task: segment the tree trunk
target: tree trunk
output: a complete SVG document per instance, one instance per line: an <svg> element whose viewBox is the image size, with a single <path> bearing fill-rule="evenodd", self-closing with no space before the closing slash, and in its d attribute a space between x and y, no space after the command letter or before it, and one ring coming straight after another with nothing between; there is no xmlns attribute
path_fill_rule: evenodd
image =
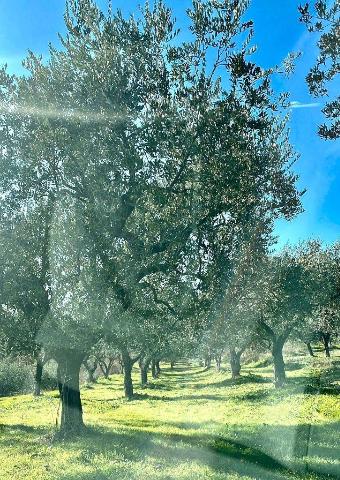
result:
<svg viewBox="0 0 340 480"><path fill-rule="evenodd" d="M143 386L147 385L148 379L148 371L150 363L150 359L148 358L144 358L146 359L140 359L139 366L140 366L141 384Z"/></svg>
<svg viewBox="0 0 340 480"><path fill-rule="evenodd" d="M157 379L157 374L156 361L153 359L152 358L151 367L152 375L153 379Z"/></svg>
<svg viewBox="0 0 340 480"><path fill-rule="evenodd" d="M285 367L283 356L283 351L282 353L284 343L281 340L273 339L272 353L274 364L274 383L276 388L279 388L283 386L286 380Z"/></svg>
<svg viewBox="0 0 340 480"><path fill-rule="evenodd" d="M216 364L216 371L219 372L221 371L221 355L217 355L215 358Z"/></svg>
<svg viewBox="0 0 340 480"><path fill-rule="evenodd" d="M37 360L35 375L34 395L36 396L40 396L41 394L41 383L42 379L43 367L44 364L40 355L39 353Z"/></svg>
<svg viewBox="0 0 340 480"><path fill-rule="evenodd" d="M174 370L175 362L173 359L170 363L170 367L172 371L173 368Z"/></svg>
<svg viewBox="0 0 340 480"><path fill-rule="evenodd" d="M240 360L242 352L237 352L235 348L233 347L231 348L230 349L230 364L232 376L232 380L240 377L241 365Z"/></svg>
<svg viewBox="0 0 340 480"><path fill-rule="evenodd" d="M95 359L91 365L91 363L89 359L85 359L83 363L88 373L88 378L90 383L94 383L96 382L95 373L97 369L98 365L98 363Z"/></svg>
<svg viewBox="0 0 340 480"><path fill-rule="evenodd" d="M105 359L100 358L99 360L98 358L99 367L101 371L104 376L105 379L108 379L109 375L109 366L106 362Z"/></svg>
<svg viewBox="0 0 340 480"><path fill-rule="evenodd" d="M122 358L121 356L118 360L118 362L120 366L120 372L118 373L123 374L124 374L124 363Z"/></svg>
<svg viewBox="0 0 340 480"><path fill-rule="evenodd" d="M211 358L212 357L209 356L205 357L204 364L204 365L206 368L210 368L211 366Z"/></svg>
<svg viewBox="0 0 340 480"><path fill-rule="evenodd" d="M330 354L330 334L328 333L322 333L322 339L324 344L325 354L328 359L331 355Z"/></svg>
<svg viewBox="0 0 340 480"><path fill-rule="evenodd" d="M78 351L66 350L68 351L59 352L57 362L58 360L59 378L59 388L61 395L61 401L62 407L60 423L60 430L63 435L77 434L84 428L81 399L79 385L79 376L81 365L85 355Z"/></svg>
<svg viewBox="0 0 340 480"><path fill-rule="evenodd" d="M132 372L133 362L131 358L127 349L128 348L122 348L121 352L122 354L122 361L124 373L124 391L125 397L130 401L133 397L133 388L132 375L131 377Z"/></svg>
<svg viewBox="0 0 340 480"><path fill-rule="evenodd" d="M160 360L156 360L155 364L156 368L156 371L157 379L160 374L161 372L160 364Z"/></svg>
<svg viewBox="0 0 340 480"><path fill-rule="evenodd" d="M106 364L105 363L104 370L104 378L107 379L109 378L110 372L110 366Z"/></svg>
<svg viewBox="0 0 340 480"><path fill-rule="evenodd" d="M312 347L310 342L306 342L307 349L311 357L315 357Z"/></svg>

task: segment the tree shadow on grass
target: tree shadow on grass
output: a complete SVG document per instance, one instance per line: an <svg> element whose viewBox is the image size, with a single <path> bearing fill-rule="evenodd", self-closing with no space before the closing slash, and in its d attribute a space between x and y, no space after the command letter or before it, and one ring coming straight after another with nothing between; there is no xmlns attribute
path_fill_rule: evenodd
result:
<svg viewBox="0 0 340 480"><path fill-rule="evenodd" d="M42 443L49 443L53 440L56 430L49 427L38 427L21 424L0 424L0 449L8 447L19 449L26 452L32 449L35 449L38 441Z"/></svg>
<svg viewBox="0 0 340 480"><path fill-rule="evenodd" d="M253 476L262 480L284 480L292 477L304 479L308 478L302 467L295 464L286 465L268 450L261 446L265 437L269 446L274 438L277 443L284 442L277 448L283 450L286 442L295 441L292 450L295 456L302 459L306 451L300 447L302 443L309 443L309 453L317 458L322 456L327 460L336 458L336 442L338 427L337 423L323 426L314 426L314 431L310 442L311 425L300 425L298 429L288 426L267 425L255 433L252 425L229 427L225 434L210 434L203 431L211 422L179 422L147 421L140 419L116 420L112 429L101 427L87 427L82 436L60 443L69 452L73 450L77 453L79 463L94 469L92 473L70 474L64 473L58 476L59 480L94 479L132 479L137 478L133 472L133 463L145 462L149 457L151 466L158 462L166 468L179 464L188 465L191 461L206 466L220 474L233 473L241 476ZM18 451L30 451L31 447L37 446L50 431L46 428L18 425L1 425L0 448L11 446L15 440ZM322 464L316 467L311 463L308 468L308 475L313 473L313 479L339 479L335 471ZM95 459L103 456L107 459L121 457L124 465L118 464L111 472L110 467L101 472ZM170 429L181 429L179 434ZM231 435L237 435L238 439L231 438ZM215 424L216 431L220 424ZM156 429L166 429L160 432Z"/></svg>
<svg viewBox="0 0 340 480"><path fill-rule="evenodd" d="M241 476L250 476L264 480L282 480L292 478L307 479L306 472L286 466L274 457L255 446L228 438L205 434L200 435L152 432L141 429L130 427L125 431L122 424L122 431L116 433L103 429L88 429L84 437L78 442L77 449L82 442L87 452L86 458L97 453L102 455L103 449L108 453L115 454L116 450L122 451L130 462L138 462L149 458L151 466L156 461L166 469L172 465L187 464L194 462L206 466L220 474L237 474ZM122 476L112 476L118 471L105 473L96 471L87 475L66 475L59 478L62 480L116 478L137 478L131 471L128 477L122 472ZM331 472L319 472L309 467L308 474L313 475L313 480L319 480L327 478L331 480L340 479ZM192 425L178 424L180 428L192 428ZM159 422L160 427L164 424Z"/></svg>

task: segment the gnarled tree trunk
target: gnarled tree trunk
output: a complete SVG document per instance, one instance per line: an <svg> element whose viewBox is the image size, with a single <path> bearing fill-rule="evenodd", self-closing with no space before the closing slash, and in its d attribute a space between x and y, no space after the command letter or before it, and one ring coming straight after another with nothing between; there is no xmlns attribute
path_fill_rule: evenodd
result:
<svg viewBox="0 0 340 480"><path fill-rule="evenodd" d="M283 347L295 325L294 323L289 326L286 330L279 335L275 333L275 332L269 325L265 323L262 316L261 317L260 324L267 336L270 340L272 345L272 354L274 366L274 382L275 388L279 388L283 386L286 380L285 366L283 358Z"/></svg>
<svg viewBox="0 0 340 480"><path fill-rule="evenodd" d="M59 377L58 382L61 395L61 402L62 406L60 422L60 430L62 434L66 435L79 433L84 428L82 407L79 384L79 375L81 365L85 356L83 352L72 350L65 350L58 353L57 359L58 365L58 373Z"/></svg>

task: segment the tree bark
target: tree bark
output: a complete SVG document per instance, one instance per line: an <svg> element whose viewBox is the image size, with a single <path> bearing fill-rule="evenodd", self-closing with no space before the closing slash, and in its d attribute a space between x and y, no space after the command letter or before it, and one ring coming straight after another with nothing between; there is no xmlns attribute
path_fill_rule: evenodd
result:
<svg viewBox="0 0 340 480"><path fill-rule="evenodd" d="M82 352L70 350L66 350L58 353L59 381L59 388L61 395L61 402L62 406L60 424L60 432L64 435L78 434L84 428L82 407L79 384L79 376L81 365L85 356Z"/></svg>
<svg viewBox="0 0 340 480"><path fill-rule="evenodd" d="M322 339L324 344L325 354L328 359L331 355L330 354L330 334L328 333L322 333Z"/></svg>
<svg viewBox="0 0 340 480"><path fill-rule="evenodd" d="M122 361L124 373L124 390L125 398L129 399L130 401L133 397L133 388L132 375L133 360L132 360L128 351L124 346L121 350L122 357Z"/></svg>
<svg viewBox="0 0 340 480"><path fill-rule="evenodd" d="M273 339L272 352L273 359L274 363L274 384L277 389L283 386L286 380L285 367L283 356L283 348L284 342L280 339Z"/></svg>
<svg viewBox="0 0 340 480"><path fill-rule="evenodd" d="M141 358L139 363L140 369L141 381L141 385L143 386L147 385L148 379L148 371L150 363L151 360L148 358L143 359Z"/></svg>
<svg viewBox="0 0 340 480"><path fill-rule="evenodd" d="M206 368L210 368L211 366L211 356L206 356L208 357L205 357L204 361L204 365Z"/></svg>
<svg viewBox="0 0 340 480"><path fill-rule="evenodd" d="M307 349L311 357L315 357L312 347L310 342L306 342Z"/></svg>
<svg viewBox="0 0 340 480"><path fill-rule="evenodd" d="M160 360L156 360L155 364L156 370L156 374L158 379L159 374L160 376L161 371L160 364Z"/></svg>
<svg viewBox="0 0 340 480"><path fill-rule="evenodd" d="M173 359L170 363L170 367L172 371L173 370L175 365L175 361Z"/></svg>
<svg viewBox="0 0 340 480"><path fill-rule="evenodd" d="M154 359L152 359L151 366L152 375L153 379L157 379L158 375L157 376L156 360Z"/></svg>
<svg viewBox="0 0 340 480"><path fill-rule="evenodd" d="M230 349L230 365L231 369L232 379L235 379L240 377L241 365L240 360L242 352L242 351L237 352L235 348L233 347L231 348Z"/></svg>
<svg viewBox="0 0 340 480"><path fill-rule="evenodd" d="M34 396L40 396L41 394L41 385L43 370L44 363L43 362L40 354L39 354L37 359L36 366L35 377L34 392Z"/></svg>

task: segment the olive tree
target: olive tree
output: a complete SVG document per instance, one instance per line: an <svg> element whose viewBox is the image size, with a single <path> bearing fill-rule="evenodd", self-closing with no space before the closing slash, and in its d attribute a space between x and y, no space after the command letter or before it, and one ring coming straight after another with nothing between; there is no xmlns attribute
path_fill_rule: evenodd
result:
<svg viewBox="0 0 340 480"><path fill-rule="evenodd" d="M274 366L274 382L276 387L281 387L285 382L286 378L283 354L283 348L289 337L295 329L301 329L313 309L312 294L314 286L310 272L303 262L304 246L295 248L286 248L280 254L268 258L259 269L260 273L257 284L257 291L258 333L270 342Z"/></svg>

